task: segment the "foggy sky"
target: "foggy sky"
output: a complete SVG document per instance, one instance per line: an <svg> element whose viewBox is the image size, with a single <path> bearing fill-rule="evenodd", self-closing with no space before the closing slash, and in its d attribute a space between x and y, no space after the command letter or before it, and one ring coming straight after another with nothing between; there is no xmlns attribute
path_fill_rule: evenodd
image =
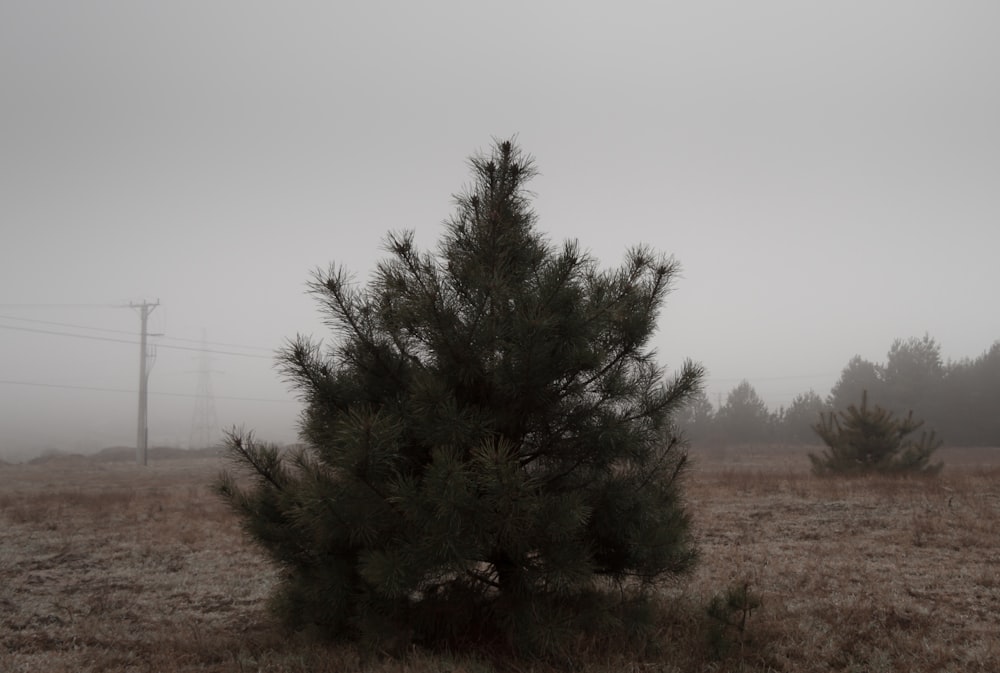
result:
<svg viewBox="0 0 1000 673"><path fill-rule="evenodd" d="M627 247L642 242L675 255L685 269L664 309L655 346L668 368L691 356L708 367L712 401L746 377L774 409L810 387L824 396L852 355L882 361L893 339L930 334L942 344L945 358L976 357L1000 337L997 290L1000 285L1000 86L999 4L992 2L844 2L568 3L369 2L365 3L123 2L5 2L0 11L0 458L44 449L88 450L113 444L134 445L139 346L104 339L134 340L140 322L129 301L160 300L149 325L160 345L150 379L150 441L187 445L201 364L196 341L205 333L216 349L209 364L220 426L245 425L276 441L294 441L298 405L271 365L270 351L297 333L330 338L304 286L312 269L342 262L366 280L389 230L414 229L423 247L434 247L457 193L469 180L466 157L514 134L542 172L532 184L540 227L554 242L573 237L608 265L619 263ZM85 339L24 329L96 336Z"/></svg>

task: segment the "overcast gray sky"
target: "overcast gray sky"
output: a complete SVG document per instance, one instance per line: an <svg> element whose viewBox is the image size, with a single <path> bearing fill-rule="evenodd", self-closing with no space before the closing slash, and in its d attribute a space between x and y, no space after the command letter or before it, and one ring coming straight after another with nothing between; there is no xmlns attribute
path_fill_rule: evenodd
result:
<svg viewBox="0 0 1000 673"><path fill-rule="evenodd" d="M139 314L118 304L159 299L149 323L159 345L150 380L150 442L187 445L200 376L197 347L203 328L213 344L210 365L219 425L244 424L277 441L293 441L298 405L275 373L268 352L299 332L327 337L304 286L312 269L341 261L366 279L388 230L413 229L424 247L434 246L457 193L468 180L466 157L495 138L516 135L542 171L533 184L540 227L555 241L575 237L608 265L619 263L627 246L643 242L677 256L685 270L665 308L655 345L668 367L689 356L707 365L712 400L747 377L773 408L811 387L824 396L851 355L882 360L893 338L931 334L951 359L978 355L999 338L1000 234L1000 3L988 1L528 2L59 2L11 0L0 4L0 454L14 458L49 446L76 451L134 442L138 352L135 341Z"/></svg>

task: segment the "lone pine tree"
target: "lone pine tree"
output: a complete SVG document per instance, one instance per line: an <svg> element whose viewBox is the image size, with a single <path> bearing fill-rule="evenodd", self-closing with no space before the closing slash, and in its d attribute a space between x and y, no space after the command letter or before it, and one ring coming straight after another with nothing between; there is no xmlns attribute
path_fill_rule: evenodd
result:
<svg viewBox="0 0 1000 673"><path fill-rule="evenodd" d="M845 411L820 413L820 421L812 427L828 448L821 456L809 455L814 473L818 475L838 474L883 473L934 474L940 470L942 463L929 464L930 457L942 444L933 431L922 433L919 442L908 436L923 427L923 421L914 419L912 410L905 418L897 418L889 411L877 405L872 408L868 406L867 390L864 390L860 407L852 404Z"/></svg>
<svg viewBox="0 0 1000 673"><path fill-rule="evenodd" d="M660 308L679 267L674 260L639 246L629 251L622 267L604 272L574 241L555 248L537 231L524 184L534 175L533 162L508 140L470 161L475 183L456 199L457 212L447 223L436 254L417 252L412 232L387 236L388 255L363 289L340 267L316 273L310 286L338 339L327 349L299 335L281 354L281 369L306 403L301 422L302 449L285 452L234 429L227 446L242 474L223 473L217 487L238 511L247 532L284 570L275 604L290 622L342 637L379 641L403 632L426 642L495 641L535 650L608 614L610 588L628 588L634 597L692 567L695 556L680 485L687 454L671 418L701 388L702 368L688 360L669 380L648 346Z"/></svg>

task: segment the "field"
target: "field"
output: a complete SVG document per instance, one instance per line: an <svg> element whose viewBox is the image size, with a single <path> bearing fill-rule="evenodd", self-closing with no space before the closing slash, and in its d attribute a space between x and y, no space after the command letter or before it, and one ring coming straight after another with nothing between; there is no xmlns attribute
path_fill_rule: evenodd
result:
<svg viewBox="0 0 1000 673"><path fill-rule="evenodd" d="M946 470L934 480L879 479L823 480L809 476L805 450L743 448L698 455L687 486L703 559L693 577L665 590L660 651L634 654L581 643L580 671L917 671L1000 672L1000 450L941 450ZM499 665L467 655L445 655L411 651L408 656L378 656L345 646L317 644L303 636L285 633L268 619L265 603L276 572L242 537L236 522L207 486L224 464L217 458L192 456L157 459L156 453L147 468L124 459L61 457L26 465L0 465L0 672L141 671L185 672L312 671L426 672L549 671L552 665L520 661ZM745 584L763 600L741 634L732 629L730 650L721 659L707 647L705 605L719 590Z"/></svg>

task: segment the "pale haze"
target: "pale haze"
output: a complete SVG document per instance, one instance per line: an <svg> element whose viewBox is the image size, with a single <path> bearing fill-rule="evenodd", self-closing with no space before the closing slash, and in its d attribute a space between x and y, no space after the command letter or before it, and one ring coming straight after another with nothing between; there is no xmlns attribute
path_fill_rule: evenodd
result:
<svg viewBox="0 0 1000 673"><path fill-rule="evenodd" d="M745 377L773 410L810 388L825 396L852 355L882 361L893 339L931 334L948 360L978 356L1000 337L1000 39L1000 4L993 2L709 2L687 3L507 2L346 3L126 2L3 2L0 14L0 458L21 459L52 449L87 452L136 442L139 314L128 303L160 301L148 323L156 353L149 380L149 444L188 446L208 368L218 429L241 424L278 443L295 441L300 404L273 367L273 351L298 333L332 339L305 287L312 270L339 262L367 280L387 232L413 228L422 247L435 246L456 194L469 182L467 156L513 135L542 173L531 183L540 227L554 242L573 237L609 267L638 242L677 256L684 269L664 307L654 345L669 370L689 357L704 364L713 403ZM199 352L203 332L213 352Z"/></svg>

